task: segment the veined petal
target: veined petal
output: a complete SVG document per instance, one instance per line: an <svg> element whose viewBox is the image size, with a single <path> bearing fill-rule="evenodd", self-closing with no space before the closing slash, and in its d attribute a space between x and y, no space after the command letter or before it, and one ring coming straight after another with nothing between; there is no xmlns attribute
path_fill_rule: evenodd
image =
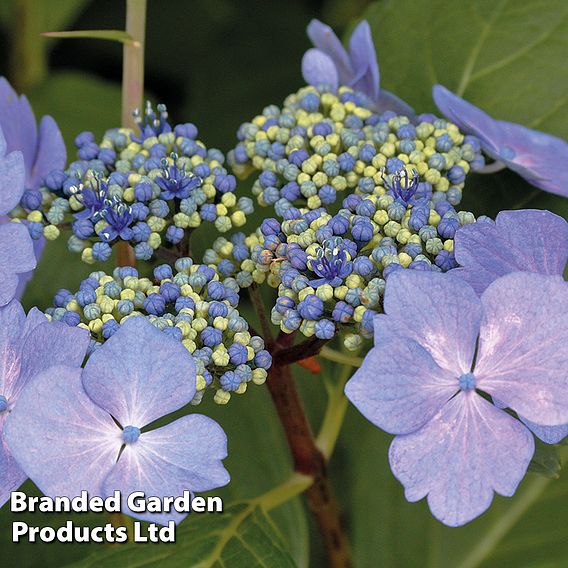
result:
<svg viewBox="0 0 568 568"><path fill-rule="evenodd" d="M17 490L20 485L25 481L27 477L12 455L3 438L4 437L0 437L0 509L10 498L11 492ZM3 412L0 416L0 433L3 431L5 419L7 418L7 414Z"/></svg>
<svg viewBox="0 0 568 568"><path fill-rule="evenodd" d="M17 206L24 192L25 180L25 172L24 161L22 153L18 151L14 151L4 156L0 154L0 215L6 215ZM0 128L0 140L4 136Z"/></svg>
<svg viewBox="0 0 568 568"><path fill-rule="evenodd" d="M227 455L227 440L224 431L213 419L200 415L188 415L166 426L142 434L136 442L126 446L118 462L104 482L105 493L109 495L118 489L124 497L136 491L143 491L148 496L182 496L185 489L192 492L207 491L227 484L231 478L221 462ZM139 519L165 524L172 520L178 523L187 515L175 511L160 513L134 513L128 510L123 501L123 511Z"/></svg>
<svg viewBox="0 0 568 568"><path fill-rule="evenodd" d="M381 88L375 101L375 110L380 113L390 110L400 115L411 117L415 117L415 111L411 106L389 91L382 89Z"/></svg>
<svg viewBox="0 0 568 568"><path fill-rule="evenodd" d="M352 78L353 73L349 56L342 44L333 31L329 26L314 18L307 27L307 33L314 46L331 58L337 70L339 83L347 86Z"/></svg>
<svg viewBox="0 0 568 568"><path fill-rule="evenodd" d="M338 86L338 76L336 68L331 58L323 52L318 49L312 48L305 52L302 61L302 74L306 82L311 85L316 86L326 85L336 90Z"/></svg>
<svg viewBox="0 0 568 568"><path fill-rule="evenodd" d="M407 434L417 430L430 420L440 409L459 389L458 377L438 366L428 351L416 342L403 336L385 334L377 346L368 353L361 366L345 386L345 393L349 399L367 419L380 428L392 434Z"/></svg>
<svg viewBox="0 0 568 568"><path fill-rule="evenodd" d="M22 393L15 407L6 421L4 434L8 447L17 462L42 492L51 497L60 496L76 497L85 489L91 496L103 496L102 483L115 463L122 443L120 430L109 415L92 402L83 389L80 377L82 369L62 366L56 366L39 373Z"/></svg>
<svg viewBox="0 0 568 568"><path fill-rule="evenodd" d="M405 488L405 496L410 501L417 501L426 496L433 515L448 526L460 526L480 515L490 506L494 492L506 496L512 496L526 472L534 451L534 440L528 429L511 416L487 402L473 391L459 394L446 404L438 414L420 430L412 434L396 437L393 441L389 453L390 464L394 474Z"/></svg>
<svg viewBox="0 0 568 568"><path fill-rule="evenodd" d="M192 357L183 345L160 331L143 317L132 317L127 320L115 334L90 356L83 373L83 382L86 391L93 401L119 421L122 426L134 426L140 428L182 407L191 401L196 391L196 377L195 364Z"/></svg>
<svg viewBox="0 0 568 568"><path fill-rule="evenodd" d="M485 223L475 223L464 226L457 231L455 237L455 258L462 267L451 271L467 281L480 294L497 278L511 272L530 272L554 275L562 275L568 259L568 223L562 218L548 211L534 210L503 211L497 215L495 224Z"/></svg>
<svg viewBox="0 0 568 568"><path fill-rule="evenodd" d="M568 436L568 424L564 424L559 426L543 426L530 421L519 415L520 420L542 441L548 444L557 444Z"/></svg>
<svg viewBox="0 0 568 568"><path fill-rule="evenodd" d="M56 169L64 169L66 161L66 147L61 133L54 119L50 116L45 115L40 122L37 150L31 171L30 188L37 188L41 186L43 178L52 171Z"/></svg>
<svg viewBox="0 0 568 568"><path fill-rule="evenodd" d="M568 285L561 277L527 273L512 273L496 280L486 289L481 298L484 310L484 316L481 327L478 359L474 371L479 387L528 420L544 426L558 426L568 423L568 319Z"/></svg>
<svg viewBox="0 0 568 568"><path fill-rule="evenodd" d="M405 270L390 274L385 293L384 304L385 316L375 318L375 345L380 346L383 336L387 337L393 332L412 339L424 347L432 356L435 362L442 368L453 373L456 378L470 371L471 367L482 314L481 304L473 289L459 278L446 274Z"/></svg>

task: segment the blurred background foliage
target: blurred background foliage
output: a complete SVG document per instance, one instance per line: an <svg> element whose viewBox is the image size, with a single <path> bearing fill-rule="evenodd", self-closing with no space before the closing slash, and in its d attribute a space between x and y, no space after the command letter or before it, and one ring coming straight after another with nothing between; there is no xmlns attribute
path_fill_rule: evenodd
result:
<svg viewBox="0 0 568 568"><path fill-rule="evenodd" d="M458 91L499 118L516 121L568 138L568 4L563 0L473 0L469 2L446 0L294 0L149 0L146 54L146 89L151 100L166 103L173 121L194 121L205 144L227 151L234 145L237 126L260 112L267 104L280 104L287 94L302 86L300 60L309 43L304 29L314 16L332 25L340 34L348 32L361 17L369 18L379 55L382 85L408 101L420 112L435 110L429 93L436 81ZM431 517L425 503L409 504L387 465L388 436L371 426L351 408L331 468L358 566L365 567L564 567L568 565L568 476L561 471L559 481L530 473L513 499L496 498L491 511L462 529L447 529ZM0 71L22 92L28 95L38 116L49 113L60 123L71 158L74 154L73 140L78 131L91 130L98 136L119 123L122 49L118 43L83 39L63 41L41 38L39 32L73 29L123 28L125 4L118 0L3 0L0 4ZM205 402L198 410L218 420L228 432L230 456L226 463L234 481L220 493L227 501L255 496L289 477L290 459L266 389L256 388L224 407ZM501 209L526 207L547 208L567 217L568 200L532 189L515 174L504 172L491 176L469 176L462 208L494 216ZM39 526L62 524L68 516L12 515L5 506L0 513L0 562L20 567L54 567L77 561L102 548L96 544L11 544L11 522L20 519ZM27 306L47 307L58 287L74 289L92 269L81 263L78 255L67 254L64 239L49 244L24 299ZM297 566L325 566L318 540L310 537L310 520L301 500L295 500L272 514ZM326 402L321 377L299 370L297 378L315 428L319 424ZM99 525L107 522L96 515L80 515L75 520L81 524ZM558 463L548 455L543 458L543 470L557 477ZM196 231L197 251L208 247L210 235ZM189 566L181 555L169 565ZM126 563L108 561L97 566L122 566ZM24 487L32 494L39 494L30 482ZM266 214L260 210L250 228ZM246 192L251 184L243 183L240 191Z"/></svg>

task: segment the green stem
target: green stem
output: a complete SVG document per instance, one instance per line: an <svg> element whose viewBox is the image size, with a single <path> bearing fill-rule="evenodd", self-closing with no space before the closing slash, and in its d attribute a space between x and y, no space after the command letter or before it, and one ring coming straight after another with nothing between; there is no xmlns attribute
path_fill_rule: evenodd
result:
<svg viewBox="0 0 568 568"><path fill-rule="evenodd" d="M359 357L349 355L345 353L337 351L327 346L325 346L320 349L319 356L329 361L350 366L351 367L360 367L362 363L363 359Z"/></svg>
<svg viewBox="0 0 568 568"><path fill-rule="evenodd" d="M475 568L481 565L491 554L503 539L538 500L546 489L552 483L552 479L538 476L532 479L518 495L509 508L487 531L478 541L478 545L474 547L471 551L459 565L459 568ZM568 448L562 448L559 453L563 463L568 457Z"/></svg>
<svg viewBox="0 0 568 568"><path fill-rule="evenodd" d="M47 59L45 43L40 34L44 31L43 27L42 9L38 10L36 0L15 0L12 5L12 49L10 55L10 79L17 92L25 91L42 81L47 76Z"/></svg>
<svg viewBox="0 0 568 568"><path fill-rule="evenodd" d="M332 386L329 390L329 398L323 421L318 435L316 439L316 445L325 457L326 461L329 460L335 448L344 420L348 405L348 401L344 393L344 387L352 372L353 366L347 365L342 369L342 373L337 383Z"/></svg>
<svg viewBox="0 0 568 568"><path fill-rule="evenodd" d="M144 89L144 49L146 18L146 0L127 0L126 17L126 31L134 41L130 44L124 44L123 49L122 107L122 127L136 128L132 113L135 108L141 108ZM120 242L118 246L118 266L135 266L135 259L132 247L127 242Z"/></svg>
<svg viewBox="0 0 568 568"><path fill-rule="evenodd" d="M254 501L262 506L266 512L276 508L286 502L301 494L309 488L314 483L314 477L303 474L294 473L287 481L256 498Z"/></svg>

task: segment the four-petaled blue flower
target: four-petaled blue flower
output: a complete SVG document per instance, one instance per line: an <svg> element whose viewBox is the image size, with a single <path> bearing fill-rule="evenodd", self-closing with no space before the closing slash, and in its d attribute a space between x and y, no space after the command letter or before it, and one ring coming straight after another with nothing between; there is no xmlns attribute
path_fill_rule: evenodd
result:
<svg viewBox="0 0 568 568"><path fill-rule="evenodd" d="M391 93L379 88L380 76L375 47L372 39L370 26L365 19L354 30L350 39L348 54L341 42L330 27L315 19L308 24L307 33L315 48L309 49L304 55L302 62L302 74L307 83L314 86L328 86L335 90L341 85L348 86L366 95L375 110L381 112L391 110L403 115L414 116L414 111L410 106Z"/></svg>
<svg viewBox="0 0 568 568"><path fill-rule="evenodd" d="M413 170L412 177L409 176L409 172L404 168L400 171L396 172L390 176L390 179L382 173L382 178L386 188L393 194L394 198L402 201L405 205L409 203L416 193L419 187L420 179L416 170Z"/></svg>
<svg viewBox="0 0 568 568"><path fill-rule="evenodd" d="M156 177L155 181L162 191L160 196L164 199L169 200L174 198L181 199L188 198L192 190L201 185L201 179L193 174L178 168L175 164L177 157L173 153L174 165L168 165L168 162L165 158L162 162L163 166L163 175Z"/></svg>
<svg viewBox="0 0 568 568"><path fill-rule="evenodd" d="M15 408L20 407L20 398L27 384L34 379L37 374L55 365L64 364L79 370L89 344L89 335L87 331L57 322L50 323L44 315L35 308L26 316L18 301L14 300L0 309L0 468L2 474L0 481L0 508L9 499L11 491L15 491L25 480L27 476L13 456L5 437L5 425ZM22 414L26 414L26 402L22 406ZM14 435L19 438L23 433L15 431Z"/></svg>
<svg viewBox="0 0 568 568"><path fill-rule="evenodd" d="M343 244L343 239L339 237L326 239L316 252L316 256L308 256L308 266L319 278L310 281L310 286L317 287L326 284L336 287L341 285L344 279L351 274L353 267L350 257Z"/></svg>
<svg viewBox="0 0 568 568"><path fill-rule="evenodd" d="M128 241L132 236L132 230L130 227L133 221L133 215L130 207L115 197L114 204L103 212L103 218L109 224L102 232L100 236L104 242L110 242L118 238L124 241Z"/></svg>
<svg viewBox="0 0 568 568"><path fill-rule="evenodd" d="M102 346L91 355L84 370L63 366L48 368L37 375L31 388L25 390L6 424L6 438L16 460L38 487L48 496L77 496L85 489L92 496L107 496L120 489L123 499L122 510L133 517L164 524L181 521L186 515L175 511L159 513L135 513L128 509L125 498L135 491L142 491L148 496L182 496L185 489L194 492L206 491L228 484L229 476L221 461L227 456L226 434L214 420L198 414L187 415L164 426L146 431L145 427L187 405L196 394L196 367L192 357L182 344L161 332L143 317L132 317Z"/></svg>
<svg viewBox="0 0 568 568"><path fill-rule="evenodd" d="M76 186L72 186L70 190L77 200L83 205L84 209L74 215L76 219L90 219L95 223L104 218L105 213L111 202L108 195L108 184L96 176L92 183L93 187L87 187L80 183Z"/></svg>
<svg viewBox="0 0 568 568"><path fill-rule="evenodd" d="M568 174L563 166L568 162L568 143L560 138L517 124L494 119L482 110L451 92L440 84L433 87L433 98L440 111L460 128L463 132L473 134L480 140L483 151L497 162L516 172L534 186L559 195L568 196Z"/></svg>
<svg viewBox="0 0 568 568"><path fill-rule="evenodd" d="M534 451L534 439L526 425L501 409L507 407L541 426L556 426L568 423L568 374L558 372L568 367L568 286L560 278L529 273L511 273L493 282L479 298L467 283L453 275L408 270L395 272L389 277L384 300L385 314L375 316L375 346L367 355L361 367L346 385L346 395L371 422L395 436L388 455L392 470L404 486L407 500L417 501L427 496L434 517L451 526L463 525L484 512L490 506L494 492L511 497L526 472ZM495 405L485 398L487 394L494 398Z"/></svg>

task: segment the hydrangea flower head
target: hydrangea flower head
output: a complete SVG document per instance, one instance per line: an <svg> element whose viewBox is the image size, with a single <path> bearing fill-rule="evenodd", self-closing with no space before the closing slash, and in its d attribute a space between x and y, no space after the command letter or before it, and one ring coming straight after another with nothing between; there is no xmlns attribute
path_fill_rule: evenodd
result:
<svg viewBox="0 0 568 568"><path fill-rule="evenodd" d="M349 41L349 52L346 51L341 42L330 27L314 18L308 26L307 33L315 47L306 52L302 61L302 73L307 83L316 87L324 85L328 86L335 90L341 85L350 87L366 95L374 109L380 111L393 110L402 114L413 116L412 108L390 92L380 89L380 76L375 47L372 39L370 25L364 19L354 30Z"/></svg>
<svg viewBox="0 0 568 568"><path fill-rule="evenodd" d="M407 500L417 501L427 496L429 505L435 517L450 526L460 526L481 514L490 506L494 492L511 497L526 472L534 451L534 438L523 423L500 408L507 407L543 426L565 425L568 417L568 376L562 373L568 366L568 286L559 278L528 273L511 273L493 282L479 298L470 286L455 276L401 270L392 276L387 285L384 303L385 314L375 317L375 348L370 351L362 366L347 384L346 395L371 422L395 436L388 455L392 470L404 486ZM492 404L480 392L500 401L499 406Z"/></svg>
<svg viewBox="0 0 568 568"><path fill-rule="evenodd" d="M483 151L493 159L504 164L527 180L531 184L547 191L568 197L568 176L559 164L564 164L568 159L568 143L560 138L514 123L494 119L486 113L453 93L439 84L433 87L433 96L436 104L442 113L459 126L462 131L476 136L481 143Z"/></svg>
<svg viewBox="0 0 568 568"><path fill-rule="evenodd" d="M20 398L27 384L33 381L37 374L54 365L65 363L71 367L79 368L83 360L88 344L88 333L83 330L70 328L60 323L50 323L45 316L35 309L26 316L20 304L14 300L0 309L0 489L0 507L9 499L11 491L16 490L27 477L10 450L4 434L4 430L7 419L20 404Z"/></svg>
<svg viewBox="0 0 568 568"><path fill-rule="evenodd" d="M182 345L161 333L143 317L130 318L105 345L91 355L83 372L66 366L55 367L42 372L35 379L32 388L26 390L6 426L8 442L23 469L47 496L64 495L73 497L86 490L92 495L107 496L119 489L124 499L123 510L138 518L166 524L169 520L181 521L185 515L178 513L131 513L125 505L126 497L134 491L142 491L149 496L181 496L184 490L205 491L228 484L229 476L222 463L227 454L226 434L214 420L201 415L188 415L164 426L146 431L147 425L189 404L195 393L195 363Z"/></svg>
<svg viewBox="0 0 568 568"><path fill-rule="evenodd" d="M480 294L487 288L491 282L503 275L519 271L562 276L568 259L568 223L562 218L548 211L539 210L500 211L495 221L485 220L462 227L456 232L454 252L456 260L460 267L451 271L465 280Z"/></svg>

